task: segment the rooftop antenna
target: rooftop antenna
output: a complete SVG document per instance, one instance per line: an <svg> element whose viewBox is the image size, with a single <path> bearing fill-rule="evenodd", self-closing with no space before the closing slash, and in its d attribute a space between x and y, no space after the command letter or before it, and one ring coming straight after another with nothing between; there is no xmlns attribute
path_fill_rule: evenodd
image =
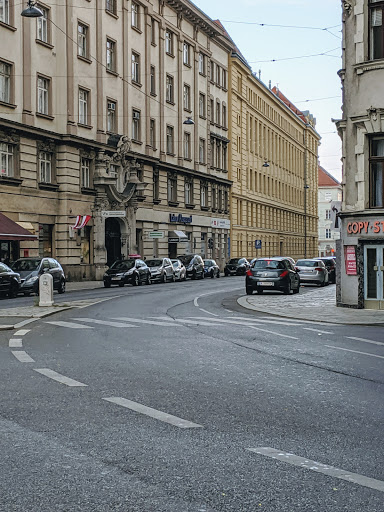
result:
<svg viewBox="0 0 384 512"><path fill-rule="evenodd" d="M261 69L259 69L258 74L259 76L259 80L261 80Z"/></svg>

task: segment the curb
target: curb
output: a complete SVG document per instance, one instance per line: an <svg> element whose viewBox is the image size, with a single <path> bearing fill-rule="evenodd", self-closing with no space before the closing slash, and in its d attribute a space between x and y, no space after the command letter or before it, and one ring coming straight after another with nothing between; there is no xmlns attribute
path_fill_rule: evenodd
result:
<svg viewBox="0 0 384 512"><path fill-rule="evenodd" d="M19 329L25 326L42 318L50 316L63 311L68 310L73 308L73 306L67 306L65 307L59 307L54 311L50 311L37 316L35 315L22 321L12 325L0 325L0 331L3 331Z"/></svg>

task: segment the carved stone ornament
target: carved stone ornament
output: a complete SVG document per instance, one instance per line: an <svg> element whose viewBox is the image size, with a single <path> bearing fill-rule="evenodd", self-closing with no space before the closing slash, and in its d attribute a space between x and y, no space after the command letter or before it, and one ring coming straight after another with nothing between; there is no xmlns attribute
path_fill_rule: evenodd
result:
<svg viewBox="0 0 384 512"><path fill-rule="evenodd" d="M42 141L37 141L36 147L37 145L37 150L40 152L54 153L56 148L55 143L52 139L45 139Z"/></svg>
<svg viewBox="0 0 384 512"><path fill-rule="evenodd" d="M343 13L349 16L350 15L352 11L353 5L352 1L342 0L342 3Z"/></svg>
<svg viewBox="0 0 384 512"><path fill-rule="evenodd" d="M20 136L14 132L13 131L9 131L5 132L6 131L0 131L0 141L3 142L11 144L16 144L20 142Z"/></svg>

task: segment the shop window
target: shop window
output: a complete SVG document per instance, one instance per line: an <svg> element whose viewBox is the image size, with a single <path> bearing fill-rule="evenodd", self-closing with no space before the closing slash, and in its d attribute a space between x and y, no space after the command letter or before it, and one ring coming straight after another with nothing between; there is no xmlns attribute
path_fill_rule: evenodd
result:
<svg viewBox="0 0 384 512"><path fill-rule="evenodd" d="M52 257L53 235L53 225L47 224L39 224L39 257Z"/></svg>
<svg viewBox="0 0 384 512"><path fill-rule="evenodd" d="M83 264L90 264L91 262L91 227L87 226L80 231L82 231L81 238L81 256L80 256L82 265Z"/></svg>

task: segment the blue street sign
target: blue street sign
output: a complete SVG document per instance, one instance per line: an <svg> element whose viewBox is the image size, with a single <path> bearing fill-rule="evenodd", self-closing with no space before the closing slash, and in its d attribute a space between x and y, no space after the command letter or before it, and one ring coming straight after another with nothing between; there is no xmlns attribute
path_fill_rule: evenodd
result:
<svg viewBox="0 0 384 512"><path fill-rule="evenodd" d="M255 249L261 249L262 247L262 240L255 240Z"/></svg>

